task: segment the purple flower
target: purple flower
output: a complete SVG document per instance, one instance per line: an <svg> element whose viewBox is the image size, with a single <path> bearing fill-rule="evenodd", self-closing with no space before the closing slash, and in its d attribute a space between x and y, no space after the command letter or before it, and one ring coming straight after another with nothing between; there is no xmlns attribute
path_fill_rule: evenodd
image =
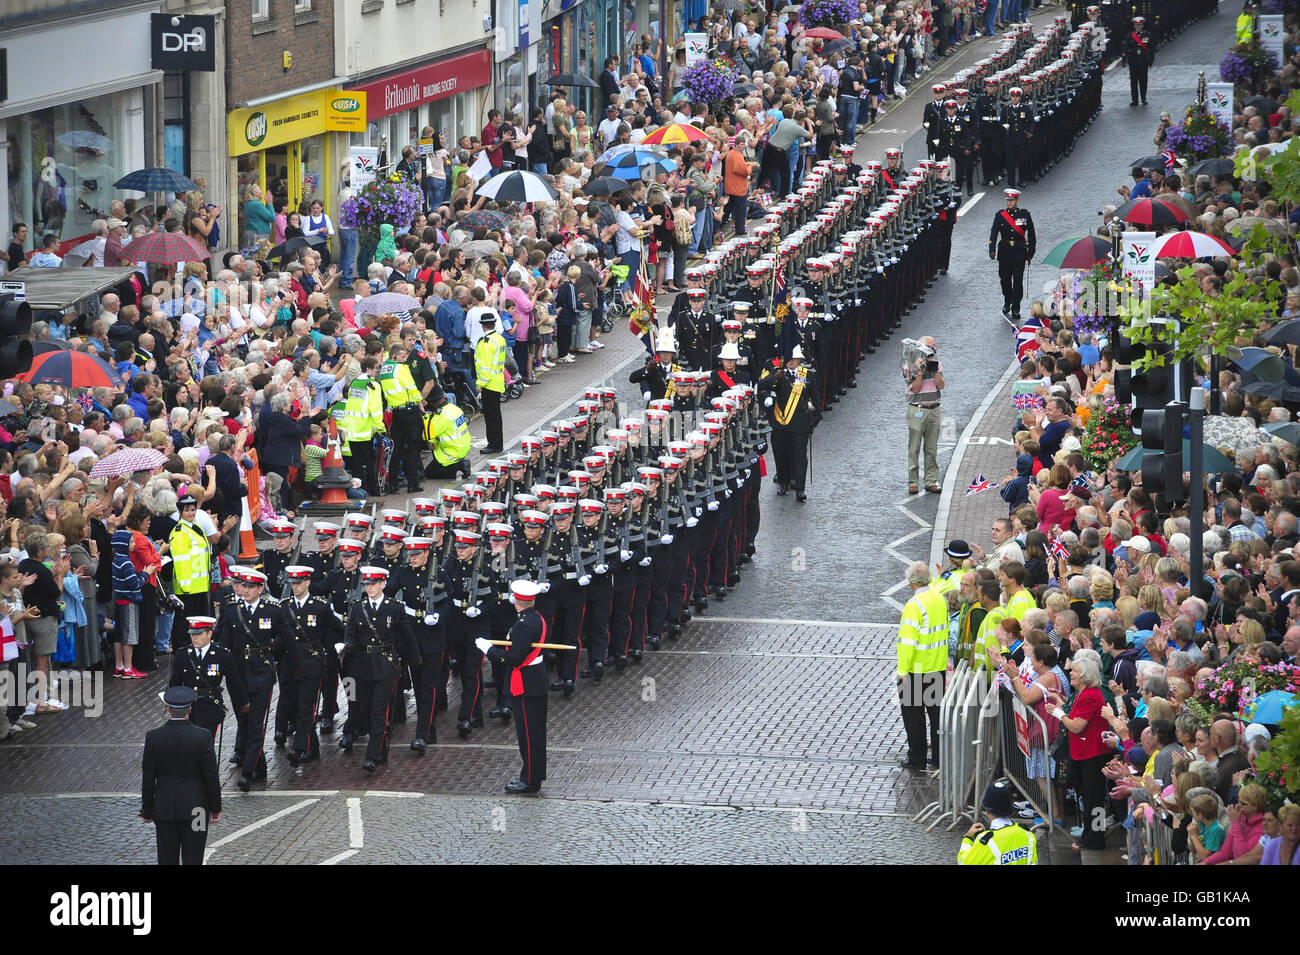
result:
<svg viewBox="0 0 1300 955"><path fill-rule="evenodd" d="M858 4L853 0L805 0L798 17L809 26L833 26L850 22L858 16Z"/></svg>

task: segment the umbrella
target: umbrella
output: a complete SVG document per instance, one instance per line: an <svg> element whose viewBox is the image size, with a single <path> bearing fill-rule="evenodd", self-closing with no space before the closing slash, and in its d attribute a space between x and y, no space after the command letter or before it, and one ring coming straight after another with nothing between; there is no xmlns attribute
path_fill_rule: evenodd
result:
<svg viewBox="0 0 1300 955"><path fill-rule="evenodd" d="M1278 111L1279 105L1277 101L1266 96L1258 95L1243 100L1243 108L1253 106L1267 114L1271 114Z"/></svg>
<svg viewBox="0 0 1300 955"><path fill-rule="evenodd" d="M84 130L74 130L59 135L56 140L59 144L71 149L85 148L101 152L110 152L115 148L112 140L100 134Z"/></svg>
<svg viewBox="0 0 1300 955"><path fill-rule="evenodd" d="M1173 275L1169 268L1160 262L1156 262L1155 267L1155 280L1162 281L1172 279Z"/></svg>
<svg viewBox="0 0 1300 955"><path fill-rule="evenodd" d="M599 88L599 83L585 74L573 72L574 73L560 73L542 81L542 85L580 87Z"/></svg>
<svg viewBox="0 0 1300 955"><path fill-rule="evenodd" d="M421 304L418 299L404 294L389 292L385 292L361 298L358 302L355 310L356 314L393 314L405 311L409 312L421 309Z"/></svg>
<svg viewBox="0 0 1300 955"><path fill-rule="evenodd" d="M844 50L851 49L854 45L852 40L848 38L841 38L841 39L829 41L822 48L821 52L823 56L829 56Z"/></svg>
<svg viewBox="0 0 1300 955"><path fill-rule="evenodd" d="M668 105L677 105L683 103L687 103L691 102L691 96L688 90L684 88L670 98Z"/></svg>
<svg viewBox="0 0 1300 955"><path fill-rule="evenodd" d="M93 258L97 239L91 238L80 243L67 251L64 256L63 268L69 268L80 267Z"/></svg>
<svg viewBox="0 0 1300 955"><path fill-rule="evenodd" d="M1262 226L1267 232L1277 235L1288 235L1290 230L1288 225L1285 221L1273 218L1268 218L1256 216L1241 216L1230 221L1226 227L1226 231L1250 233L1256 225Z"/></svg>
<svg viewBox="0 0 1300 955"><path fill-rule="evenodd" d="M1264 429L1273 437L1291 444L1300 444L1300 423L1289 421L1285 422L1277 422L1265 425Z"/></svg>
<svg viewBox="0 0 1300 955"><path fill-rule="evenodd" d="M744 81L733 84L732 93L733 96L745 96L759 91L759 87L751 82Z"/></svg>
<svg viewBox="0 0 1300 955"><path fill-rule="evenodd" d="M167 459L165 454L152 448L144 447L128 447L112 453L96 462L89 475L92 478L124 476L139 471L151 471L162 465Z"/></svg>
<svg viewBox="0 0 1300 955"><path fill-rule="evenodd" d="M1254 147L1257 149L1264 149L1271 155L1284 151L1292 147L1296 141L1296 136L1277 142L1262 143L1259 147Z"/></svg>
<svg viewBox="0 0 1300 955"><path fill-rule="evenodd" d="M47 384L81 388L106 387L120 387L124 383L114 368L95 356L85 352L58 350L35 356L29 371L15 376L15 379L33 384Z"/></svg>
<svg viewBox="0 0 1300 955"><path fill-rule="evenodd" d="M1179 207L1163 200L1144 197L1124 203L1115 210L1114 216L1129 223L1147 226L1173 225L1186 221L1188 217Z"/></svg>
<svg viewBox="0 0 1300 955"><path fill-rule="evenodd" d="M1154 242L1153 253L1156 258L1200 258L1234 254L1232 249L1221 239L1204 233L1192 231L1179 231L1161 236Z"/></svg>
<svg viewBox="0 0 1300 955"><path fill-rule="evenodd" d="M1268 443L1270 438L1269 434L1256 426L1251 418L1231 417L1223 415L1207 415L1204 424L1204 432L1205 444L1239 456L1244 450L1252 454L1259 445Z"/></svg>
<svg viewBox="0 0 1300 955"><path fill-rule="evenodd" d="M326 236L315 234L309 236L296 236L288 239L284 242L270 249L267 254L267 260L279 260L302 249L326 244L328 240Z"/></svg>
<svg viewBox="0 0 1300 955"><path fill-rule="evenodd" d="M7 401L0 400L0 416L5 416L18 413L21 410L19 406Z"/></svg>
<svg viewBox="0 0 1300 955"><path fill-rule="evenodd" d="M37 341L32 342L33 355L37 355L54 351L64 351L71 350L72 346L71 343L65 340L53 339Z"/></svg>
<svg viewBox="0 0 1300 955"><path fill-rule="evenodd" d="M643 144L656 145L678 144L707 139L707 135L698 127L692 124L670 123L652 132L643 140Z"/></svg>
<svg viewBox="0 0 1300 955"><path fill-rule="evenodd" d="M667 155L667 147L658 145L649 145L628 143L614 145L605 150L596 160L596 165L608 164L629 155L635 157L638 163L648 164L661 159Z"/></svg>
<svg viewBox="0 0 1300 955"><path fill-rule="evenodd" d="M1250 721L1256 723L1276 725L1281 723L1284 711L1297 705L1295 694L1282 690L1273 690L1264 693L1257 697L1243 712L1248 712Z"/></svg>
<svg viewBox="0 0 1300 955"><path fill-rule="evenodd" d="M613 195L630 187L626 180L610 176L590 179L582 189L587 196Z"/></svg>
<svg viewBox="0 0 1300 955"><path fill-rule="evenodd" d="M1221 157L1203 160L1191 166L1187 171L1189 175L1194 176L1204 175L1215 176L1233 175L1235 171L1235 166L1232 159Z"/></svg>
<svg viewBox="0 0 1300 955"><path fill-rule="evenodd" d="M1206 444L1203 448L1204 471L1208 474L1217 474L1235 470L1234 466L1225 455L1213 446ZM1142 446L1138 445L1124 455L1116 465L1117 470L1137 472L1141 470L1142 458L1144 451ZM1190 442L1186 439L1182 440L1182 453L1184 461L1190 461Z"/></svg>
<svg viewBox="0 0 1300 955"><path fill-rule="evenodd" d="M543 203L556 201L558 193L539 176L530 172L517 170L493 177L477 190L477 195L503 202L532 203Z"/></svg>
<svg viewBox="0 0 1300 955"><path fill-rule="evenodd" d="M1287 366L1282 359L1263 348L1253 347L1239 348L1230 345L1226 351L1229 361L1258 380L1271 383L1282 382L1286 376Z"/></svg>
<svg viewBox="0 0 1300 955"><path fill-rule="evenodd" d="M123 258L132 262L145 262L155 264L172 264L184 261L200 261L209 257L209 253L205 247L197 241L181 233L167 232L149 232L133 241L123 250Z"/></svg>
<svg viewBox="0 0 1300 955"><path fill-rule="evenodd" d="M805 31L804 36L817 39L831 40L844 39L844 35L833 29L826 27L816 27Z"/></svg>
<svg viewBox="0 0 1300 955"><path fill-rule="evenodd" d="M1085 236L1068 238L1057 243L1043 260L1045 265L1066 269L1072 268L1087 269L1102 261L1110 254L1112 247L1110 242L1097 236Z"/></svg>
<svg viewBox="0 0 1300 955"><path fill-rule="evenodd" d="M1158 170L1162 172L1166 169L1166 159L1162 156L1154 156L1149 156L1143 157L1128 164L1130 169L1137 168L1145 170L1154 169Z"/></svg>
<svg viewBox="0 0 1300 955"><path fill-rule="evenodd" d="M511 220L507 214L494 210L481 209L469 212L460 217L457 221L458 226L471 230L480 226L490 229L505 229Z"/></svg>
<svg viewBox="0 0 1300 955"><path fill-rule="evenodd" d="M677 168L677 163L667 158L654 158L647 161L633 153L626 153L596 168L592 171L600 176L610 176L621 179L630 180L641 178L643 171L650 170L652 175L658 172L671 172Z"/></svg>
<svg viewBox="0 0 1300 955"><path fill-rule="evenodd" d="M1265 339L1269 345L1300 345L1300 320L1290 319L1278 324L1266 334Z"/></svg>
<svg viewBox="0 0 1300 955"><path fill-rule="evenodd" d="M198 186L193 180L169 169L154 167L131 172L112 184L117 189L150 192L177 193L196 190Z"/></svg>

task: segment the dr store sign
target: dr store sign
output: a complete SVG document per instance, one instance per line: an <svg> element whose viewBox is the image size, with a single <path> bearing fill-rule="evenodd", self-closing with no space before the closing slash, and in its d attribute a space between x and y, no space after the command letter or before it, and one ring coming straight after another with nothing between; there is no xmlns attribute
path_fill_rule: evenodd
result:
<svg viewBox="0 0 1300 955"><path fill-rule="evenodd" d="M185 15L151 14L151 64L153 69L177 72L189 71L202 72L215 72L215 17L210 15Z"/></svg>

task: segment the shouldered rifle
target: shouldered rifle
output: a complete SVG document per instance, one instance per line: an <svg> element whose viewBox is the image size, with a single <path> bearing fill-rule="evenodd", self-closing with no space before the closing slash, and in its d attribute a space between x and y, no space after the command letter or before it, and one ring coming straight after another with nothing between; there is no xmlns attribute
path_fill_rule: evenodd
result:
<svg viewBox="0 0 1300 955"><path fill-rule="evenodd" d="M549 557L554 531L553 521L548 521L545 532L541 540L541 551L532 570L534 580L539 583L549 579Z"/></svg>
<svg viewBox="0 0 1300 955"><path fill-rule="evenodd" d="M484 549L491 546L485 543L480 543L471 565L467 607L477 608L480 596L480 576L484 555Z"/></svg>
<svg viewBox="0 0 1300 955"><path fill-rule="evenodd" d="M296 565L300 557L302 542L306 532L306 517L301 524L297 525L295 529L297 540L286 568L281 570L281 580L277 582L281 584L281 599L287 599L292 595L292 590L287 573L287 567Z"/></svg>
<svg viewBox="0 0 1300 955"><path fill-rule="evenodd" d="M578 523L576 519L571 526L570 530L569 545L570 551L569 562L575 565L579 577L587 572L589 562L584 558L578 530Z"/></svg>

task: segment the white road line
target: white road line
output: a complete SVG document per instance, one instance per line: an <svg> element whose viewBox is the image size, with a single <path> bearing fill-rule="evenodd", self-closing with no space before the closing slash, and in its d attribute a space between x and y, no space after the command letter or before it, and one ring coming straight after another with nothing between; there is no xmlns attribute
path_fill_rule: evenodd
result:
<svg viewBox="0 0 1300 955"><path fill-rule="evenodd" d="M829 653L785 651L707 650L691 650L675 649L655 651L655 655L675 655L760 658L805 659L827 659L869 661L894 660L896 656L890 656L848 653Z"/></svg>
<svg viewBox="0 0 1300 955"><path fill-rule="evenodd" d="M260 829L273 822L319 801L316 797L302 801L278 811L244 827L220 839L206 848L205 855L205 862L209 859L216 849Z"/></svg>
<svg viewBox="0 0 1300 955"><path fill-rule="evenodd" d="M829 621L817 620L766 618L750 618L709 615L697 618L697 622L753 623L762 624L801 626L834 627L839 628L875 628L896 629L896 625L864 622Z"/></svg>
<svg viewBox="0 0 1300 955"><path fill-rule="evenodd" d="M361 813L361 799L357 797L347 797L347 802L350 848L360 850L363 846L363 823Z"/></svg>
<svg viewBox="0 0 1300 955"><path fill-rule="evenodd" d="M963 216L979 201L984 197L985 193L982 191L975 194L964 203L958 210L956 214L958 218Z"/></svg>
<svg viewBox="0 0 1300 955"><path fill-rule="evenodd" d="M419 792L393 791L375 791L368 790L364 793L368 797L408 798L422 798L424 794Z"/></svg>
<svg viewBox="0 0 1300 955"><path fill-rule="evenodd" d="M357 854L358 850L354 849L350 849L344 851L321 862L317 865L328 866L335 865Z"/></svg>
<svg viewBox="0 0 1300 955"><path fill-rule="evenodd" d="M969 420L958 440L957 448L949 464L945 475L934 525L935 532L932 538L930 564L941 563L944 540L955 487L958 479L961 465L970 438L974 431L981 423L984 415L997 396L1019 369L1019 363L1012 361L1005 372L993 386Z"/></svg>
<svg viewBox="0 0 1300 955"><path fill-rule="evenodd" d="M30 794L4 793L0 792L0 796L13 795L24 795L30 798L78 799L101 798L139 798L140 792L121 792L101 791L97 792ZM307 797L324 798L338 795L340 790L323 790L319 791L301 790L288 791L264 790L244 794L240 797L289 797L300 798Z"/></svg>

